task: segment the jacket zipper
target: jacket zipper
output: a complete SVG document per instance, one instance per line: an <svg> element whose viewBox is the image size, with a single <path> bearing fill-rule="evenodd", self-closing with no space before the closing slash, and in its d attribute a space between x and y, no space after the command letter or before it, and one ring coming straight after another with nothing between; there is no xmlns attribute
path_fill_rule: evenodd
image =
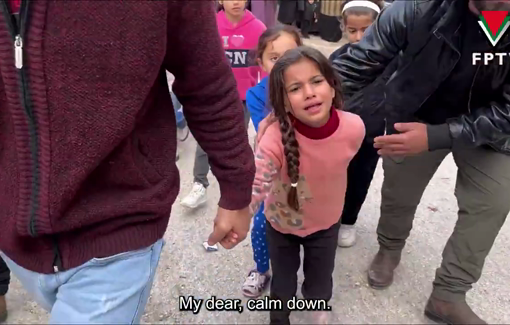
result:
<svg viewBox="0 0 510 325"><path fill-rule="evenodd" d="M29 131L30 147L32 162L32 175L33 179L31 189L28 231L32 237L37 237L36 216L39 204L38 200L40 179L38 161L38 152L37 125L35 115L29 97L27 76L24 67L24 59L23 54L24 40L28 18L29 0L22 0L19 12L19 18L17 23L11 13L6 1L1 1L1 5L3 14L13 41L15 64L20 80L21 102L26 114L29 126ZM54 271L58 273L61 262L60 254L56 237L54 237Z"/></svg>
<svg viewBox="0 0 510 325"><path fill-rule="evenodd" d="M14 50L15 66L18 71L20 82L21 101L27 117L29 125L30 148L32 161L32 175L33 179L30 202L30 212L28 230L29 234L33 237L37 237L37 232L35 220L35 216L38 204L37 200L39 176L37 162L38 150L36 132L36 123L34 114L28 96L28 89L26 73L23 63L23 41L25 34L25 28L28 9L28 0L25 0L21 2L18 24L11 14L6 2L2 0L3 11L6 22L14 44Z"/></svg>
<svg viewBox="0 0 510 325"><path fill-rule="evenodd" d="M476 79L477 76L481 67L481 65L479 65L476 70L475 74L472 81L469 93L468 102L468 113L471 114L471 106L472 92Z"/></svg>

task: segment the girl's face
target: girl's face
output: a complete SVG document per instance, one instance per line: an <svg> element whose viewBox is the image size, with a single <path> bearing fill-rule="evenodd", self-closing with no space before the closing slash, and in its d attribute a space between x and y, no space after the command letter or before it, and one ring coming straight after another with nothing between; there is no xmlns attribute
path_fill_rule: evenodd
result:
<svg viewBox="0 0 510 325"><path fill-rule="evenodd" d="M290 33L283 32L273 41L268 43L262 55L262 58L257 60L259 64L266 73L270 73L275 63L285 52L298 46L294 38Z"/></svg>
<svg viewBox="0 0 510 325"><path fill-rule="evenodd" d="M355 15L351 14L346 17L345 22L345 29L347 33L347 36L349 43L356 43L360 41L365 31L373 22L373 17L370 15Z"/></svg>
<svg viewBox="0 0 510 325"><path fill-rule="evenodd" d="M219 2L223 7L225 12L229 18L234 19L239 19L243 16L246 4L246 0L224 0Z"/></svg>
<svg viewBox="0 0 510 325"><path fill-rule="evenodd" d="M286 69L284 73L284 80L286 95L286 108L295 118L308 125L314 127L321 127L329 120L332 103L335 93L334 89L330 86L319 70L317 64L307 59L302 59Z"/></svg>

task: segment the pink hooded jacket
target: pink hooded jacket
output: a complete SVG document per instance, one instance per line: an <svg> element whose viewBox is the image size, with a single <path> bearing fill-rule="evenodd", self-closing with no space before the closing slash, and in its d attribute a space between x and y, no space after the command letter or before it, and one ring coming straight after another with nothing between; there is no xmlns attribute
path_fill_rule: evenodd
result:
<svg viewBox="0 0 510 325"><path fill-rule="evenodd" d="M249 10L245 10L244 16L239 23L235 26L227 19L225 12L222 10L217 13L217 22L225 53L231 64L231 66L237 82L237 88L243 102L246 98L246 93L248 89L254 86L258 83L259 79L263 78L262 71L251 58L250 52L256 49L259 37L266 29L265 25L252 14Z"/></svg>

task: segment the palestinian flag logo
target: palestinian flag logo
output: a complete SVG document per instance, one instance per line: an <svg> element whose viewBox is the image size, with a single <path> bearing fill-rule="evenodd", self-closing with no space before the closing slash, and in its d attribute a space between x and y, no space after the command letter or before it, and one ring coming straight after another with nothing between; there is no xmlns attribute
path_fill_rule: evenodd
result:
<svg viewBox="0 0 510 325"><path fill-rule="evenodd" d="M507 11L482 11L480 17L479 24L493 46L497 44L510 26L510 18Z"/></svg>

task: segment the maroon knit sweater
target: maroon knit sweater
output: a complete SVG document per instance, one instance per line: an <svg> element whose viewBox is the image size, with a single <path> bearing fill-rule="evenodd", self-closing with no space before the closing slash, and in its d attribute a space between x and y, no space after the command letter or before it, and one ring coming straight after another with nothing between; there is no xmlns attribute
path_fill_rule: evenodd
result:
<svg viewBox="0 0 510 325"><path fill-rule="evenodd" d="M219 181L221 193L220 206L232 210L249 206L255 169L252 153L243 121L243 111L233 75L224 54L217 30L213 1L169 1L31 1L29 6L22 2L20 12L21 22L22 58L15 61L16 34L7 4L2 0L0 19L0 250L23 267L41 273L74 268L95 257L104 257L148 246L163 236L168 224L171 207L179 191L179 174L175 163L176 149L176 122L166 80L165 69L177 77L173 89L183 105L186 119L194 136L209 156L212 171Z"/></svg>

